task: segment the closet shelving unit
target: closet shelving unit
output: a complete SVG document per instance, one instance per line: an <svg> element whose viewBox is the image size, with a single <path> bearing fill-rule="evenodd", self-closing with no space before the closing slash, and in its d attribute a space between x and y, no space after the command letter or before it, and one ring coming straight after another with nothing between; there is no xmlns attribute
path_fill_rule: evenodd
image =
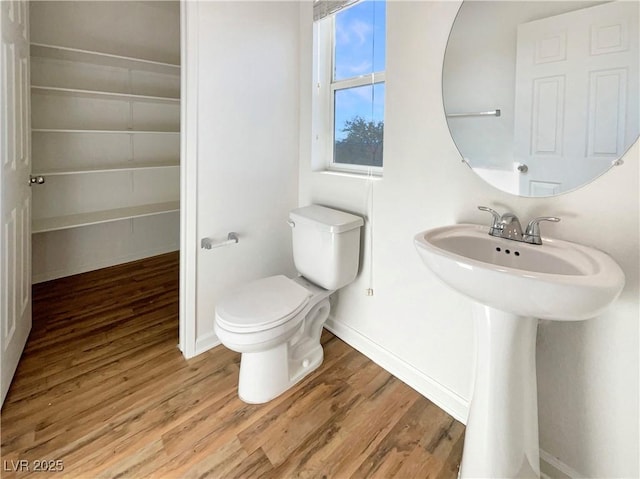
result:
<svg viewBox="0 0 640 479"><path fill-rule="evenodd" d="M61 46L31 43L32 74L31 78L32 114L33 176L45 177L45 184L34 185L33 234L179 211L178 201L180 69L179 65Z"/></svg>

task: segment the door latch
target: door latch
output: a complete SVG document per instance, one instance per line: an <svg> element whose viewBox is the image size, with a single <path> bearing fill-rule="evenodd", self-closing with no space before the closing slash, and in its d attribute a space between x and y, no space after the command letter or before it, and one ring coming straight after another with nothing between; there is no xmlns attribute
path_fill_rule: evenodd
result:
<svg viewBox="0 0 640 479"><path fill-rule="evenodd" d="M30 175L29 180L29 186L36 184L39 185L46 183L44 182L46 181L44 176L36 176Z"/></svg>

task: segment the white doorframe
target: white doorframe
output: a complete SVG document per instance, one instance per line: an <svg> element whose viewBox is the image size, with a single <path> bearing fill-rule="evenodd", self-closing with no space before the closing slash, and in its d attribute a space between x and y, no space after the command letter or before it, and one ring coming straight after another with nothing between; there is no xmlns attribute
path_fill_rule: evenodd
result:
<svg viewBox="0 0 640 479"><path fill-rule="evenodd" d="M197 263L198 246L197 229L197 162L198 144L197 140L198 94L198 74L197 70L198 40L198 23L197 18L198 2L181 0L181 110L180 213L180 248L179 347L185 357L190 358L196 355L196 327Z"/></svg>

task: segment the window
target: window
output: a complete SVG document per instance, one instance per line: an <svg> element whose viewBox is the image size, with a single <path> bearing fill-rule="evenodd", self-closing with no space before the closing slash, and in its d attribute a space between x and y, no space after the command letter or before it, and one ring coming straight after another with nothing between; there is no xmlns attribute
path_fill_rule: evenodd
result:
<svg viewBox="0 0 640 479"><path fill-rule="evenodd" d="M315 138L316 142L314 167L324 169L381 173L383 161L384 111L385 85L384 81L385 61L386 5L384 1L362 0L315 23L315 32L317 57L315 62L317 95L314 101Z"/></svg>

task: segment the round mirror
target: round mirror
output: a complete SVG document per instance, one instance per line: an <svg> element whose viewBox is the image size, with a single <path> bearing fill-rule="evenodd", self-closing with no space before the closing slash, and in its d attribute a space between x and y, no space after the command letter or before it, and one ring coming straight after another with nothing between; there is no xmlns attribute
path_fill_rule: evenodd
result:
<svg viewBox="0 0 640 479"><path fill-rule="evenodd" d="M639 127L639 2L531 1L463 1L449 36L443 67L443 100L450 132L465 162L484 179L499 189L522 196L550 196L575 189L589 182L619 162L627 149L638 139Z"/></svg>

